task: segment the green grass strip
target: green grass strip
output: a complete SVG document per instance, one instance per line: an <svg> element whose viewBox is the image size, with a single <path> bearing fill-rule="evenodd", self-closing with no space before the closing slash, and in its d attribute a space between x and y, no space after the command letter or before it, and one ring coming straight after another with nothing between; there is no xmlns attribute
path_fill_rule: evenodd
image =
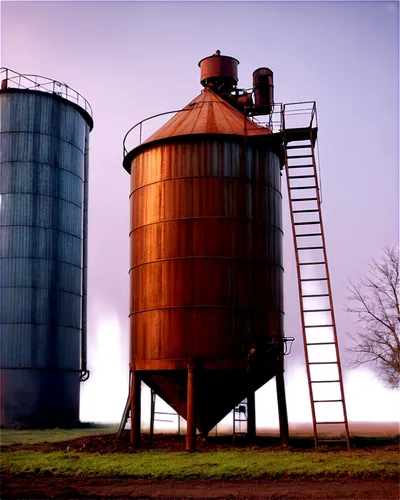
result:
<svg viewBox="0 0 400 500"><path fill-rule="evenodd" d="M103 435L110 433L115 433L118 428L114 425L107 426L100 426L96 428L66 429L62 429L28 430L0 429L0 444L4 446L15 444L26 444L51 443L70 440L85 436Z"/></svg>
<svg viewBox="0 0 400 500"><path fill-rule="evenodd" d="M252 478L289 476L294 477L343 477L394 476L399 470L399 456L397 452L349 452L309 453L300 452L245 450L247 451L226 451L192 454L184 452L172 452L150 451L127 454L110 454L66 452L54 452L48 453L27 451L3 453L1 457L1 470L13 473L40 474L51 473L56 476L75 476L79 475L102 476L119 476L141 478L171 478L178 479L201 478Z"/></svg>

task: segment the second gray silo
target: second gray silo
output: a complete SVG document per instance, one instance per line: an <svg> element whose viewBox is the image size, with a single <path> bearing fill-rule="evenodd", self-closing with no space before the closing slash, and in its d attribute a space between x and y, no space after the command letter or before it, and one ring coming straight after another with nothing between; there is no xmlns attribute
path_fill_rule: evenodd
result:
<svg viewBox="0 0 400 500"><path fill-rule="evenodd" d="M7 70L1 70L2 84L0 96L0 313L1 425L21 424L32 427L74 426L79 420L79 383L86 375L86 298L88 143L93 122L90 106L80 95L65 85L46 78L23 75Z"/></svg>

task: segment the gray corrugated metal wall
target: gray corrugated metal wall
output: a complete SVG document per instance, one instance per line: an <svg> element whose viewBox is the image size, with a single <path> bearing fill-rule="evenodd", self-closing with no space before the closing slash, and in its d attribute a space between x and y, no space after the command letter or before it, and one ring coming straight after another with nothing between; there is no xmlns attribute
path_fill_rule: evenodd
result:
<svg viewBox="0 0 400 500"><path fill-rule="evenodd" d="M83 195L85 149L90 129L88 122L78 108L67 101L45 93L19 90L0 92L0 231L0 309L1 425L10 425L18 422L30 426L74 425L79 419L79 382L82 305L82 277Z"/></svg>

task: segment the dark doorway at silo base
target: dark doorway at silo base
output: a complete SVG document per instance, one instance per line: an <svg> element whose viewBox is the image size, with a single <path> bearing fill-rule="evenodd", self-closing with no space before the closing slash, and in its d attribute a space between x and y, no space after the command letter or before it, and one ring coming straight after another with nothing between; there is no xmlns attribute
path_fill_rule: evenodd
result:
<svg viewBox="0 0 400 500"><path fill-rule="evenodd" d="M30 428L67 428L76 427L79 423L79 372L75 371L47 370L29 370L1 369L0 388L1 405L0 418L0 426L5 427Z"/></svg>

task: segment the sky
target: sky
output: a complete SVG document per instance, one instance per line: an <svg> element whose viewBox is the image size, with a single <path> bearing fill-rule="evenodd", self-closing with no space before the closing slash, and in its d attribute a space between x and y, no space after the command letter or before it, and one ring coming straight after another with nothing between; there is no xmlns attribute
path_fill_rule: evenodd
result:
<svg viewBox="0 0 400 500"><path fill-rule="evenodd" d="M119 421L128 392L129 304L129 176L122 167L122 139L129 128L147 116L183 107L200 93L198 60L214 53L216 49L239 60L239 87L250 88L253 69L266 65L274 71L275 102L317 101L323 218L343 368L349 420L397 421L400 410L399 392L387 389L366 367L355 370L350 366L351 356L346 350L348 331L355 331L354 318L345 309L349 280L357 282L367 274L369 261L379 258L383 244L393 245L399 238L399 4L395 2L128 2L42 2L2 1L1 6L1 65L22 73L43 75L66 83L84 96L92 105L95 125L90 139L88 356L91 379L81 386L81 419L86 420ZM308 397L298 304L296 272L287 197L284 193L285 335L296 337L291 355L286 358L286 377L289 421L309 421L311 417ZM273 382L257 392L258 419L276 425L277 417Z"/></svg>

